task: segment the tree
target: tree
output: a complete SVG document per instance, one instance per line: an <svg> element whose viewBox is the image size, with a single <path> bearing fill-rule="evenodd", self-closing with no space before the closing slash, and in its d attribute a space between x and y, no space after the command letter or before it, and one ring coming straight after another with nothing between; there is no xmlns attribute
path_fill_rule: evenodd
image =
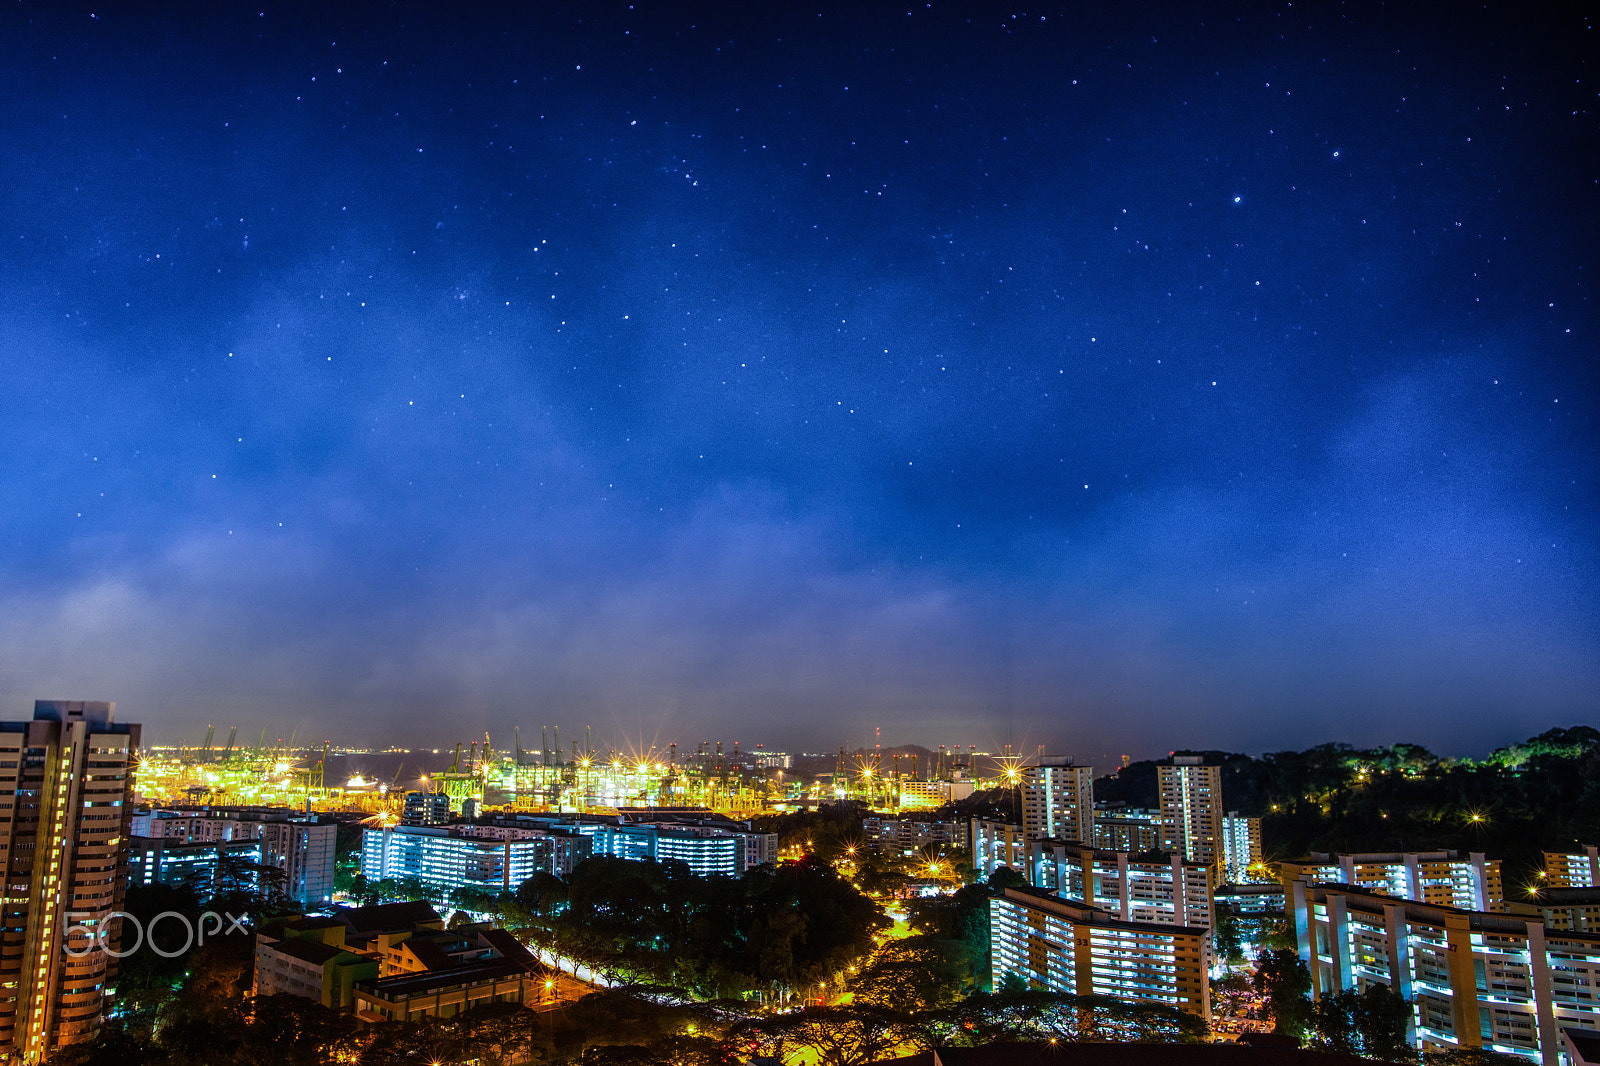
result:
<svg viewBox="0 0 1600 1066"><path fill-rule="evenodd" d="M972 984L972 968L960 943L927 936L917 936L886 945L851 984L855 1002L913 1012L934 1009L952 1004Z"/></svg>
<svg viewBox="0 0 1600 1066"><path fill-rule="evenodd" d="M751 897L749 907L753 917L761 920L768 931L774 928L777 914L795 914L804 918L804 929L788 941L792 954L792 976L788 984L816 984L845 971L874 948L873 933L887 923L876 905L827 864L809 857L764 872L760 868L746 875ZM752 945L765 955L764 946Z"/></svg>
<svg viewBox="0 0 1600 1066"><path fill-rule="evenodd" d="M481 1066L502 1066L540 1060L549 1049L547 1031L524 1006L513 1003L485 1003L438 1024L460 1046L462 1059L475 1061Z"/></svg>
<svg viewBox="0 0 1600 1066"><path fill-rule="evenodd" d="M151 1041L144 1026L130 1025L119 1019L103 1025L95 1042L87 1045L72 1045L53 1053L50 1062L55 1066L128 1066L132 1063L149 1064L164 1062L165 1058Z"/></svg>
<svg viewBox="0 0 1600 1066"><path fill-rule="evenodd" d="M327 1062L347 1061L353 1058L361 1044L356 1029L347 1018L317 1002L291 995L274 995L258 998L254 1003L256 1023L241 1029L241 1058L246 1061L269 1062L286 1066L319 1066Z"/></svg>
<svg viewBox="0 0 1600 1066"><path fill-rule="evenodd" d="M1310 974L1296 952L1268 948L1258 956L1254 985L1257 991L1265 997L1274 1020L1274 1032L1304 1039L1312 1019Z"/></svg>
<svg viewBox="0 0 1600 1066"><path fill-rule="evenodd" d="M1353 1022L1361 1042L1361 1052L1368 1057L1394 1061L1408 1061L1415 1056L1406 1039L1412 1011L1404 999L1385 984L1372 984L1362 991L1353 1014Z"/></svg>
<svg viewBox="0 0 1600 1066"><path fill-rule="evenodd" d="M117 1002L120 1013L129 1016L129 1030L148 1032L155 1022L158 1011L171 998L174 987L181 983L186 970L186 958L177 952L184 940L178 924L170 919L154 924L155 941L169 957L150 949L152 922L156 915L170 910L196 922L201 908L195 893L186 886L170 885L157 882L149 885L131 884L124 895L123 908L133 919L119 919L120 930L119 951L133 949L140 930L144 937L137 950L119 961L116 980Z"/></svg>
<svg viewBox="0 0 1600 1066"><path fill-rule="evenodd" d="M1354 1023L1354 1015L1359 1005L1359 993L1348 989L1336 993L1326 992L1312 1005L1310 1017L1314 1037L1313 1044L1319 1049L1338 1054L1353 1055L1358 1051L1359 1039Z"/></svg>
<svg viewBox="0 0 1600 1066"><path fill-rule="evenodd" d="M986 882L992 893L997 894L1008 888L1027 887L1027 879L1023 874L1006 866L1000 866L993 871Z"/></svg>
<svg viewBox="0 0 1600 1066"><path fill-rule="evenodd" d="M987 987L992 979L990 952L989 910L992 893L982 885L968 885L951 895L912 900L908 904L908 923L913 930L960 944L973 974L973 981L979 987Z"/></svg>
<svg viewBox="0 0 1600 1066"><path fill-rule="evenodd" d="M1030 983L1015 971L1006 971L995 984L994 994L1001 997L1014 998L1030 992Z"/></svg>
<svg viewBox="0 0 1600 1066"><path fill-rule="evenodd" d="M1081 1041L1130 1041L1152 1043L1186 1043L1204 1041L1210 1034L1205 1020L1169 1006L1130 1002L1106 996L1081 996L1044 991L1008 989L1002 993L973 995L941 1011L929 1013L919 1020L942 1041L975 1044L998 1042Z"/></svg>
<svg viewBox="0 0 1600 1066"><path fill-rule="evenodd" d="M1213 929L1216 952L1226 963L1237 965L1244 961L1242 931L1237 917L1230 906L1218 903L1214 906L1215 922Z"/></svg>
<svg viewBox="0 0 1600 1066"><path fill-rule="evenodd" d="M863 1066L884 1058L901 1046L923 1036L921 1027L903 1012L875 1006L852 1006L812 1007L804 1010L754 1019L735 1027L730 1036L736 1041L744 1039L757 1044L767 1053L793 1064L815 1062L823 1066Z"/></svg>
<svg viewBox="0 0 1600 1066"><path fill-rule="evenodd" d="M569 899L569 890L566 882L551 873L539 871L520 884L515 891L516 901L530 914L548 918L553 917L564 909Z"/></svg>
<svg viewBox="0 0 1600 1066"><path fill-rule="evenodd" d="M580 1034L582 1061L629 1063L642 1047L662 1054L656 1061L695 1062L706 1047L703 1041L718 1041L729 1028L749 1016L740 1006L699 1003L682 990L661 986L636 986L599 991L582 997L565 1012L567 1021ZM599 1048L618 1049L601 1052Z"/></svg>
<svg viewBox="0 0 1600 1066"><path fill-rule="evenodd" d="M1414 1061L1414 1052L1407 1046L1406 1038L1411 1012L1405 1001L1385 984L1373 984L1360 991L1348 989L1335 993L1324 994L1314 1006L1311 1017L1316 1036L1315 1046L1327 1051L1393 1061Z"/></svg>
<svg viewBox="0 0 1600 1066"><path fill-rule="evenodd" d="M578 1063L582 1066L718 1066L730 1060L725 1057L720 1041L708 1037L688 1035L670 1035L645 1044L592 1046L585 1049Z"/></svg>
<svg viewBox="0 0 1600 1066"><path fill-rule="evenodd" d="M498 917L502 912L498 893L488 891L478 886L461 886L451 891L448 898L450 906L458 910L481 916Z"/></svg>

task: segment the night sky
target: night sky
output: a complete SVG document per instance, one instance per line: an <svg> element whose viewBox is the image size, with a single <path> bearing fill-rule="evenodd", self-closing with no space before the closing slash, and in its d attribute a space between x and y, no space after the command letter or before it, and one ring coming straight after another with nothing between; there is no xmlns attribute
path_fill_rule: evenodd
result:
<svg viewBox="0 0 1600 1066"><path fill-rule="evenodd" d="M874 742L1037 746L1094 760L1194 746L1259 752L1334 740L1472 753L1552 727L1600 720L1600 488L1595 281L1600 199L1594 20L1576 5L1283 4L830 6L541 3L468 14L451 5L105 5L16 2L0 13L0 717L27 717L33 698L111 699L157 743L219 730L431 747L554 724L613 743L716 740L811 750Z"/></svg>

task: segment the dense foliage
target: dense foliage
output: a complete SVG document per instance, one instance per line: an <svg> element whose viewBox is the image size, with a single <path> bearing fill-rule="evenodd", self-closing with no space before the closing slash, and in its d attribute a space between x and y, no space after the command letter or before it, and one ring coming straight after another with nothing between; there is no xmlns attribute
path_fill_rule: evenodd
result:
<svg viewBox="0 0 1600 1066"><path fill-rule="evenodd" d="M1445 849L1483 852L1503 860L1508 894L1530 884L1542 863L1541 852L1600 840L1600 730L1581 726L1550 731L1477 760L1440 757L1415 744L1363 750L1344 744L1325 744L1304 751L1272 753L1258 757L1218 751L1199 752L1223 767L1223 793L1228 808L1263 817L1263 836L1271 859L1289 859L1314 851L1345 852ZM1096 798L1145 807L1157 806L1156 761L1139 762L1096 782Z"/></svg>
<svg viewBox="0 0 1600 1066"><path fill-rule="evenodd" d="M479 910L496 915L522 936L558 957L576 960L615 980L675 985L712 999L755 992L784 999L810 986L832 982L865 959L875 946L874 933L887 924L876 905L828 864L812 856L776 867L757 867L740 878L699 878L682 862L653 863L597 855L578 865L567 882L546 874L529 880L511 897L483 901Z"/></svg>

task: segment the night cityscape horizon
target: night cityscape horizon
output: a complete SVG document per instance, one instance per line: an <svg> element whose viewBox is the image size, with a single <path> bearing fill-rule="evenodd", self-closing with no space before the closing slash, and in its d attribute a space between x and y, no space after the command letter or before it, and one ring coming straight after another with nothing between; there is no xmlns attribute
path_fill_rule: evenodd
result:
<svg viewBox="0 0 1600 1066"><path fill-rule="evenodd" d="M105 5L17 0L0 10L0 487L0 1066L1359 1066L1583 1066L1600 1062L1600 194L1595 11L1578 4L1275 3L772 5L693 0Z"/></svg>

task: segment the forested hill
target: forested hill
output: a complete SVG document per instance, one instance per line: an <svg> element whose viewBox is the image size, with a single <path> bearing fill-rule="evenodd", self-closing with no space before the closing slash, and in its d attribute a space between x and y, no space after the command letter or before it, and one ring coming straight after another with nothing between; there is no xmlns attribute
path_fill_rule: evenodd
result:
<svg viewBox="0 0 1600 1066"><path fill-rule="evenodd" d="M1494 751L1482 759L1441 757L1418 745L1400 744L1378 749L1358 749L1346 744L1325 744L1304 751L1276 752L1257 757L1219 751L1191 752L1223 766L1223 794L1227 809L1263 818L1263 841L1269 859L1287 859L1313 851L1382 851L1452 849L1483 852L1505 861L1507 896L1525 890L1542 864L1541 851L1565 849L1577 843L1600 843L1600 729L1578 726L1551 730L1524 742ZM1120 801L1136 807L1157 807L1156 761L1142 761L1095 781L1096 801Z"/></svg>

